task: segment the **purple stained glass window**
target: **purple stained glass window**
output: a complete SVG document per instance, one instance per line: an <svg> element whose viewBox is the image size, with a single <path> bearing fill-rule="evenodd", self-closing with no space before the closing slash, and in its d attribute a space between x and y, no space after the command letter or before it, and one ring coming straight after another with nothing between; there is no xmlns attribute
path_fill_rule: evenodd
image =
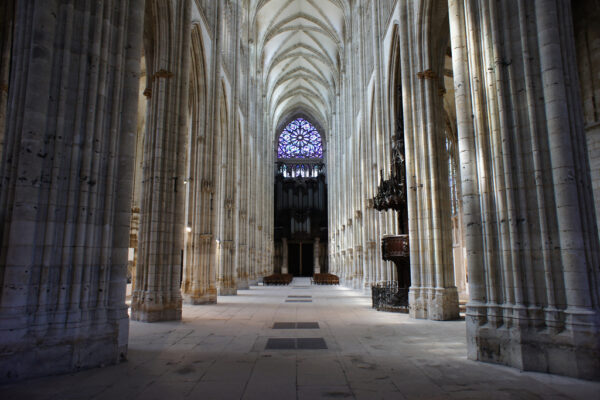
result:
<svg viewBox="0 0 600 400"><path fill-rule="evenodd" d="M321 136L312 124L302 118L297 118L288 124L279 137L278 152L278 158L322 158L323 153Z"/></svg>

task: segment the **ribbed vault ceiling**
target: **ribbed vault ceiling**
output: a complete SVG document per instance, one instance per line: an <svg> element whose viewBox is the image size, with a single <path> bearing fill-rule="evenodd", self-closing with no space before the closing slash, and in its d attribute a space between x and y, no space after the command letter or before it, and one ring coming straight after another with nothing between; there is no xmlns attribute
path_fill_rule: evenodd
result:
<svg viewBox="0 0 600 400"><path fill-rule="evenodd" d="M335 105L335 95L338 90L338 81L340 66L340 59L343 54L343 41L347 1L337 0L258 0L254 20L258 52L261 61L260 70L265 90L265 94L271 126L276 126L282 122L280 118L299 112L312 116L326 127Z"/></svg>

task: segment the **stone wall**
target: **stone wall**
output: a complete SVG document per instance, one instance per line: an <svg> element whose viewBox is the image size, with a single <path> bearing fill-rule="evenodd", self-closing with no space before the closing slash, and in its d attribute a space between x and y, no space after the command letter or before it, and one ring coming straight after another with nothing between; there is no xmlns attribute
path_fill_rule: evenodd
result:
<svg viewBox="0 0 600 400"><path fill-rule="evenodd" d="M125 358L127 353L128 322L125 294L128 238L136 123L136 113L143 14L143 2L135 0L127 2L109 1L88 3L71 1L17 2L15 11L8 101L5 149L0 167L0 344L0 377L2 381L115 363Z"/></svg>

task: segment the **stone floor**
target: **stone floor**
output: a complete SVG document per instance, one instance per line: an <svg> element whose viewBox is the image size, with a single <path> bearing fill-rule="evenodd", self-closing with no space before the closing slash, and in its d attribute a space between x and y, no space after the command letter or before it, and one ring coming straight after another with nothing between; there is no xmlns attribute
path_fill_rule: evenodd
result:
<svg viewBox="0 0 600 400"><path fill-rule="evenodd" d="M466 360L465 321L439 322L409 319L407 315L377 312L370 308L370 298L363 293L341 287L311 286L308 280L296 280L289 287L253 287L231 297L220 297L216 306L183 306L183 321L148 324L131 321L128 363L66 375L36 379L0 387L0 399L141 399L146 400L205 399L458 399L600 399L600 384L552 375L522 372L505 367ZM264 350L269 338L323 338L328 349ZM318 322L320 329L272 329L275 322ZM279 341L297 344L301 341Z"/></svg>

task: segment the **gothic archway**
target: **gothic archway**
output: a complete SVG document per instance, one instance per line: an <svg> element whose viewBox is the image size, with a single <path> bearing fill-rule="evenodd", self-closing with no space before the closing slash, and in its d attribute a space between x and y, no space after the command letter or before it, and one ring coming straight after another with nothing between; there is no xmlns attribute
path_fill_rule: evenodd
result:
<svg viewBox="0 0 600 400"><path fill-rule="evenodd" d="M311 122L302 116L296 116L287 122L277 135L276 146L276 156L274 237L276 253L276 270L285 274L289 273L295 276L309 276L324 271L326 267L323 262L327 241L327 197L324 158L324 137Z"/></svg>

